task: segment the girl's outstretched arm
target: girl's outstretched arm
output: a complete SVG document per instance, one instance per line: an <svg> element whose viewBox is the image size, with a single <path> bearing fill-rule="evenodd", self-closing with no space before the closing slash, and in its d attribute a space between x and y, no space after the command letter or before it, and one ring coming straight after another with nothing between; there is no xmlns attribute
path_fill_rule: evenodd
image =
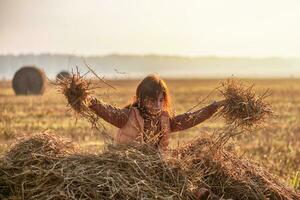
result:
<svg viewBox="0 0 300 200"><path fill-rule="evenodd" d="M106 103L93 97L89 97L89 108L100 117L106 121L107 122L119 128L122 128L127 123L130 110L129 108L123 108L121 109Z"/></svg>
<svg viewBox="0 0 300 200"><path fill-rule="evenodd" d="M223 100L224 101L215 102L194 112L189 112L178 115L170 119L171 132L174 132L184 130L192 127L195 126L209 118L218 110L218 108L224 105L225 101Z"/></svg>

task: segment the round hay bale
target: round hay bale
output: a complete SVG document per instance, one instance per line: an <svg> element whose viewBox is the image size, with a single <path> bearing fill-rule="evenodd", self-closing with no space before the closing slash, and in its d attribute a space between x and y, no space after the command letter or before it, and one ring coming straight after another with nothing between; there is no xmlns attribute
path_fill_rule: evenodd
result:
<svg viewBox="0 0 300 200"><path fill-rule="evenodd" d="M69 72L65 71L61 71L61 72L57 74L56 79L57 80L61 79L70 78L71 76L71 74Z"/></svg>
<svg viewBox="0 0 300 200"><path fill-rule="evenodd" d="M31 66L25 66L27 67L23 67L16 72L13 78L12 84L14 91L16 95L39 95L44 93L46 83L45 78L46 80L45 74L39 69L35 67Z"/></svg>

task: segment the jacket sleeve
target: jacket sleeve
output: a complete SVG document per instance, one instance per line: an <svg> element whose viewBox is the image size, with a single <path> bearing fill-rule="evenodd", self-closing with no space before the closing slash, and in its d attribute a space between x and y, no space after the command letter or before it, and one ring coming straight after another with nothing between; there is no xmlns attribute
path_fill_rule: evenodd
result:
<svg viewBox="0 0 300 200"><path fill-rule="evenodd" d="M209 105L194 112L189 112L181 114L171 118L170 119L171 132L174 132L184 130L195 126L209 118L216 112L219 106L217 104L213 103Z"/></svg>
<svg viewBox="0 0 300 200"><path fill-rule="evenodd" d="M111 105L99 100L94 100L89 106L90 109L96 114L107 122L119 128L122 128L127 123L130 110L129 108L125 108L121 109Z"/></svg>

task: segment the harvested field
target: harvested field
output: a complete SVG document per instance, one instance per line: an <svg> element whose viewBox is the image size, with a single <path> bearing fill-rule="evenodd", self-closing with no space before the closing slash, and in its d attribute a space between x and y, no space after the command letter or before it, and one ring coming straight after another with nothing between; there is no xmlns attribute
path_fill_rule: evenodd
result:
<svg viewBox="0 0 300 200"><path fill-rule="evenodd" d="M299 176L297 176L300 164L300 142L299 133L300 95L299 90L300 80L291 79L289 80L243 80L249 83L255 83L254 90L258 94L263 94L265 90L269 88L272 94L268 99L273 111L277 114L275 118L268 121L265 127L245 135L245 134L235 137L233 143L228 143L228 148L234 149L238 156L243 155L244 158L248 158L258 163L266 169L281 182L295 188L299 188ZM42 132L49 129L57 135L66 137L74 142L85 152L102 152L103 148L103 141L95 130L91 131L89 122L84 120L78 119L76 124L73 114L66 107L66 102L53 86L49 87L43 96L15 96L13 91L10 87L10 83L5 82L0 84L0 128L1 132L0 137L0 153L3 155L6 150L9 149L9 144L16 140L20 135L31 136L33 133ZM183 112L194 106L198 102L206 97L208 93L219 85L219 80L167 80L173 99L175 109L178 114ZM135 87L138 81L134 80L120 80L108 82L117 88L117 90L110 90L106 86L96 89L95 96L106 101L118 106L123 106L129 102L134 93ZM213 137L217 136L219 129L224 125L224 121L219 118L213 118L196 127L179 133L172 134L171 147L176 148L178 144L183 144L193 140L200 135L202 136ZM195 109L208 104L214 99L221 99L217 91ZM105 124L109 132L113 133L116 129Z"/></svg>

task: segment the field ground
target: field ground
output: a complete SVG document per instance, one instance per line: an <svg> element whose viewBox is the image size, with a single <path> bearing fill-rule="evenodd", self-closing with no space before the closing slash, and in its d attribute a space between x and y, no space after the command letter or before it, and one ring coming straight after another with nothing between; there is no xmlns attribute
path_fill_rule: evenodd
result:
<svg viewBox="0 0 300 200"><path fill-rule="evenodd" d="M269 121L266 127L250 134L242 135L235 139L233 147L238 153L254 160L269 169L269 171L281 178L288 184L293 185L292 181L296 176L296 172L300 173L300 80L294 79L285 79L275 80L268 79L264 80L245 80L246 82L255 84L255 90L259 94L269 87L272 93L268 100L277 114L277 116ZM62 95L58 93L56 89L53 85L49 85L43 96L15 96L10 83L2 81L0 84L0 154L4 153L12 142L19 136L48 131L68 138L85 150L90 151L100 151L103 144L100 137L95 130L92 130L90 124L82 119L78 119L76 124L76 119L74 115L66 106L66 101ZM171 92L173 103L173 107L177 114L184 112L195 105L200 100L205 98L213 89L217 87L220 80L167 80ZM104 85L95 91L95 96L105 101L120 107L130 102L135 90L138 81L132 80L119 80L109 82L117 88L117 90L113 90ZM225 125L222 120L212 118L197 126L188 130L173 134L171 144L173 147L191 140L201 134L218 134L218 129ZM209 103L215 99L221 99L215 91L199 108ZM110 132L115 132L115 128L107 124L105 125Z"/></svg>

